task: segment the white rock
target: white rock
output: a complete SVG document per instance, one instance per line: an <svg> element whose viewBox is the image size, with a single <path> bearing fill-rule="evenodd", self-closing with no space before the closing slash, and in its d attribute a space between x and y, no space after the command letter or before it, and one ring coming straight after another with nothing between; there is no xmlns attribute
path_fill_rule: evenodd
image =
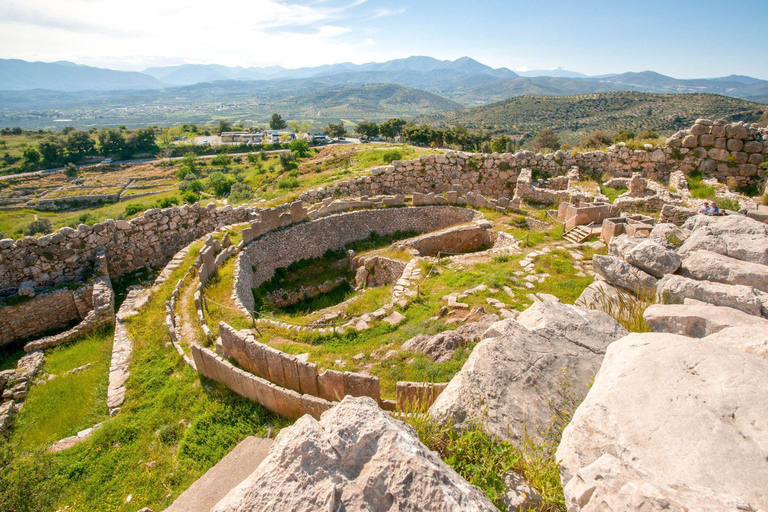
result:
<svg viewBox="0 0 768 512"><path fill-rule="evenodd" d="M768 292L768 265L765 265L743 261L706 250L691 251L684 257L680 270L680 274L698 280L705 280L728 284L744 285L753 287L764 292Z"/></svg>

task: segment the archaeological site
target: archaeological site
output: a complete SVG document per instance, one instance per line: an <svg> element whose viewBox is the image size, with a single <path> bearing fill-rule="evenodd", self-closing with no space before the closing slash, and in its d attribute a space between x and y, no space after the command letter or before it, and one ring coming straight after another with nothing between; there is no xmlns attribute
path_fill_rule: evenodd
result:
<svg viewBox="0 0 768 512"><path fill-rule="evenodd" d="M0 240L0 433L7 444L0 483L19 492L42 493L53 501L34 510L97 510L193 512L278 511L768 511L768 208L759 201L765 192L768 130L753 123L700 119L658 144L635 148L617 142L605 150L489 153L437 149L260 201L174 205L34 235Z"/></svg>

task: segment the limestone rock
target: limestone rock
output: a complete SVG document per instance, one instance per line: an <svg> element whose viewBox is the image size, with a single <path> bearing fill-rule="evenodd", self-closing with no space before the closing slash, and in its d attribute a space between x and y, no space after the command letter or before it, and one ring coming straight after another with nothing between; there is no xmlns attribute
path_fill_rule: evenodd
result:
<svg viewBox="0 0 768 512"><path fill-rule="evenodd" d="M768 320L745 313L734 308L710 305L690 305L656 304L647 308L643 314L643 318L653 331L683 335L696 338L702 338L718 332L730 327L740 326L758 331L768 332Z"/></svg>
<svg viewBox="0 0 768 512"><path fill-rule="evenodd" d="M244 482L234 489L213 508L213 512L225 512L266 510L297 511L368 511L413 510L450 511L459 510L483 512L496 510L483 493L456 473L434 453L420 442L412 428L381 410L372 399L365 397L355 398L347 396L336 406L323 414L319 422L306 414L292 426L281 431L265 460Z"/></svg>
<svg viewBox="0 0 768 512"><path fill-rule="evenodd" d="M456 349L471 342L479 340L484 331L488 329L493 323L499 320L498 316L494 314L483 315L477 322L470 322L466 323L454 331L445 331L432 336L423 334L415 336L402 345L402 349L410 351L422 353L437 363L444 363L451 359Z"/></svg>
<svg viewBox="0 0 768 512"><path fill-rule="evenodd" d="M768 265L768 225L759 222L751 218L739 215L730 215L723 217L712 217L697 215L685 221L684 228L692 231L691 235L680 248L679 253L683 255L698 250L707 250L745 261L764 265Z"/></svg>
<svg viewBox="0 0 768 512"><path fill-rule="evenodd" d="M612 256L594 255L592 261L594 270L605 279L608 283L622 288L638 295L651 292L656 288L656 278L621 259Z"/></svg>
<svg viewBox="0 0 768 512"><path fill-rule="evenodd" d="M577 306L604 311L610 311L614 308L618 308L622 302L626 301L628 297L628 293L613 286L601 278L596 280L587 286L579 297L573 304Z"/></svg>
<svg viewBox="0 0 768 512"><path fill-rule="evenodd" d="M648 239L644 237L634 237L624 234L611 238L608 245L608 254L613 257L624 258L627 252L637 245Z"/></svg>
<svg viewBox="0 0 768 512"><path fill-rule="evenodd" d="M658 282L657 295L660 302L682 304L687 297L719 306L723 306L737 309L751 315L761 316L768 316L768 294L747 286L722 284L706 281L699 281L676 275L667 275Z"/></svg>
<svg viewBox="0 0 768 512"><path fill-rule="evenodd" d="M721 330L702 339L711 342L763 358L768 360L768 329L764 326L756 326L746 323L728 327Z"/></svg>
<svg viewBox="0 0 768 512"><path fill-rule="evenodd" d="M681 260L676 252L653 240L647 239L634 247L627 252L625 256L626 261L657 278L661 278L666 274L674 273L680 266Z"/></svg>
<svg viewBox="0 0 768 512"><path fill-rule="evenodd" d="M705 280L728 284L744 285L753 287L764 292L768 292L768 265L764 265L743 261L706 250L699 250L688 253L683 260L679 274L698 280Z"/></svg>
<svg viewBox="0 0 768 512"><path fill-rule="evenodd" d="M768 430L760 426L768 415L768 361L705 341L669 334L647 334L631 334L610 345L602 365L588 394L564 432L556 457L559 462L569 511L672 510L738 510L766 509L768 505L768 464Z"/></svg>
<svg viewBox="0 0 768 512"><path fill-rule="evenodd" d="M571 390L580 399L585 395L587 385L599 366L606 347L612 341L626 334L626 330L604 313L561 303L540 302L535 304L519 315L518 320L505 320L494 323L483 335L483 339L475 348L460 372L455 376L430 408L430 415L439 420L450 419L455 427L464 428L477 418L489 434L520 441L526 429L530 437L538 437L553 416L553 409L564 405L561 393L566 382L573 384Z"/></svg>

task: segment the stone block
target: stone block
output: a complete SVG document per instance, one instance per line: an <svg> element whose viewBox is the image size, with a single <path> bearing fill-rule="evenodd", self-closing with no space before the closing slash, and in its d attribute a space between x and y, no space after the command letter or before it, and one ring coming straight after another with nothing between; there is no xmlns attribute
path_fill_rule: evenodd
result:
<svg viewBox="0 0 768 512"><path fill-rule="evenodd" d="M297 366L297 359L293 356L288 354L282 353L283 374L286 388L293 390L297 392L301 392L300 379Z"/></svg>
<svg viewBox="0 0 768 512"><path fill-rule="evenodd" d="M308 212L304 202L302 201L296 201L290 204L290 213L292 218L292 222L295 223L301 222L307 219Z"/></svg>
<svg viewBox="0 0 768 512"><path fill-rule="evenodd" d="M269 346L264 347L269 376L269 381L281 387L285 387L285 379L283 371L282 357L283 353Z"/></svg>
<svg viewBox="0 0 768 512"><path fill-rule="evenodd" d="M333 370L328 369L317 376L318 387L319 391L319 396L324 399L331 401L340 401L346 394L345 390L344 375L343 373Z"/></svg>
<svg viewBox="0 0 768 512"><path fill-rule="evenodd" d="M319 421L322 413L333 407L334 403L328 401L311 395L305 394L301 396L301 402L304 414L308 414Z"/></svg>
<svg viewBox="0 0 768 512"><path fill-rule="evenodd" d="M317 373L317 366L313 363L297 360L297 367L300 384L300 392L306 394L318 397L319 393Z"/></svg>
<svg viewBox="0 0 768 512"><path fill-rule="evenodd" d="M275 397L277 404L278 414L283 417L291 419L296 419L302 416L304 414L301 395L292 390L283 388L275 388Z"/></svg>
<svg viewBox="0 0 768 512"><path fill-rule="evenodd" d="M378 402L380 399L380 385L379 380L377 377L354 372L344 372L344 385L346 394L353 396L367 396L372 398Z"/></svg>

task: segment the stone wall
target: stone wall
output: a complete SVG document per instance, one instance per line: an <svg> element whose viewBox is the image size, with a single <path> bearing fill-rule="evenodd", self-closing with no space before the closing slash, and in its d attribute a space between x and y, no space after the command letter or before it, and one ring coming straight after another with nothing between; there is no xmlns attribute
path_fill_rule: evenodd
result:
<svg viewBox="0 0 768 512"><path fill-rule="evenodd" d="M75 289L59 289L40 294L19 304L3 307L0 316L0 346L19 339L37 336L49 330L83 319L93 307L92 302L92 296L93 286L85 284Z"/></svg>
<svg viewBox="0 0 768 512"><path fill-rule="evenodd" d="M406 266L406 262L380 256L372 256L368 257L356 257L352 259L352 266L355 270L355 282L357 286L361 288L394 284L401 278Z"/></svg>
<svg viewBox="0 0 768 512"><path fill-rule="evenodd" d="M206 207L196 205L148 210L143 216L130 220L110 220L90 226L81 225L76 229L65 227L54 233L37 238L28 236L15 241L10 239L0 240L0 281L3 289L14 289L25 281L33 281L38 288L83 280L92 270L91 266L98 248L104 249L112 278L146 266L161 266L168 262L175 252L197 238L213 231L222 226L253 220L261 210L253 207L234 208L230 207L216 208L212 203Z"/></svg>
<svg viewBox="0 0 768 512"><path fill-rule="evenodd" d="M410 239L394 243L393 247L405 250L412 249L420 256L433 256L439 253L448 254L454 254L470 252L490 247L494 240L489 231L491 223L483 219L469 224L449 227L441 230L435 231Z"/></svg>
<svg viewBox="0 0 768 512"><path fill-rule="evenodd" d="M445 206L418 207L410 207L355 211L322 218L309 222L297 224L287 229L268 232L244 248L238 257L235 274L236 303L240 309L249 314L253 309L254 303L251 287L257 287L272 277L276 269L304 259L321 257L327 250L337 250L352 242L367 238L372 231L384 236L393 234L398 231L410 231L423 233L471 221L477 213L468 209ZM264 232L263 226L259 225L256 232ZM265 222L262 215L261 225Z"/></svg>

